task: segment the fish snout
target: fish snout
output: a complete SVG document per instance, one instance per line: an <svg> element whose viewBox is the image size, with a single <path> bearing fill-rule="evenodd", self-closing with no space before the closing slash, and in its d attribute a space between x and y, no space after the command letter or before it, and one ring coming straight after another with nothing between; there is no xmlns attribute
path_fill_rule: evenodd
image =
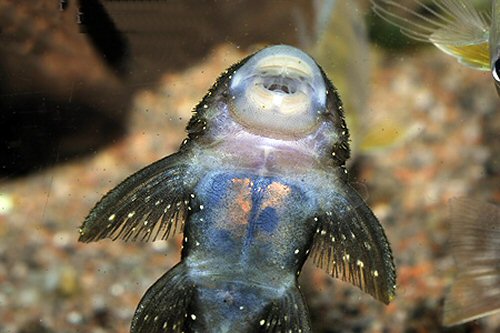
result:
<svg viewBox="0 0 500 333"><path fill-rule="evenodd" d="M313 59L305 53L293 47L281 45L267 48L255 54L240 68L233 74L230 82L231 108L232 115L239 123L256 131L271 132L275 135L294 136L310 132L316 128L320 121L320 115L325 112L326 98L326 87L325 80L320 69Z"/></svg>

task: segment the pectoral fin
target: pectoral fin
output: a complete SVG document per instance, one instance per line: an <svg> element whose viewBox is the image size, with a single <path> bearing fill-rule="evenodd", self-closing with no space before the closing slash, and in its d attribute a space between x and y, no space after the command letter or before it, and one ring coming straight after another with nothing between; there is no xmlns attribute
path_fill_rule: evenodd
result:
<svg viewBox="0 0 500 333"><path fill-rule="evenodd" d="M129 177L103 197L90 212L80 229L80 241L85 242L95 241L105 238L129 240L146 240L166 239L181 228L188 210L191 191L198 179L188 173L189 158L182 153L176 153L154 163L148 166Z"/></svg>
<svg viewBox="0 0 500 333"><path fill-rule="evenodd" d="M372 212L358 194L348 185L338 184L335 193L327 199L326 209L317 218L317 227L311 252L314 263L332 276L353 284L371 295L378 300L387 304L392 300L395 294L396 274L391 249L382 227Z"/></svg>

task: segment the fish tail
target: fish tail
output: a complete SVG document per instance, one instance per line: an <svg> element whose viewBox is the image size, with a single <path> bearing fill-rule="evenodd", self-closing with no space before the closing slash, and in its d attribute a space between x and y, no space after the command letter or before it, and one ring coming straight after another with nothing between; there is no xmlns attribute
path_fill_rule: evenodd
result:
<svg viewBox="0 0 500 333"><path fill-rule="evenodd" d="M186 266L181 263L176 266L165 274L149 288L141 300L134 315L131 326L130 333L148 333L171 332L186 332L185 327L190 304L194 294L195 286L193 282L189 279Z"/></svg>
<svg viewBox="0 0 500 333"><path fill-rule="evenodd" d="M455 260L458 273L445 300L443 324L447 326L456 325L500 311L500 207L489 203L463 198L458 198L450 201L451 215L451 249Z"/></svg>

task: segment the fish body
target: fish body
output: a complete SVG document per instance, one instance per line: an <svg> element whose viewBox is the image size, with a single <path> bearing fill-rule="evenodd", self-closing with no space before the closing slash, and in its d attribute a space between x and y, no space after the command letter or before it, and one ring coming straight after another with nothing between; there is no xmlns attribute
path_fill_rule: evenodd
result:
<svg viewBox="0 0 500 333"><path fill-rule="evenodd" d="M152 164L128 178L105 196L90 213L80 230L80 240L86 242L107 238L131 240L167 239L176 231L183 231L184 236L181 262L164 275L146 292L137 309L131 325L131 333L172 332L311 332L311 327L306 305L298 288L297 279L304 262L310 254L315 263L333 276L350 282L387 304L395 294L395 271L390 247L381 226L366 204L348 183L345 162L349 155L348 131L344 122L342 104L332 84L312 58L296 48L281 45L264 49L228 69L217 81L197 107L187 127L188 136L178 152Z"/></svg>
<svg viewBox="0 0 500 333"><path fill-rule="evenodd" d="M467 198L453 198L450 203L450 212L451 234L450 241L451 251L456 263L457 275L445 299L443 324L447 326L456 325L492 314L500 312L500 206L490 203Z"/></svg>
<svg viewBox="0 0 500 333"><path fill-rule="evenodd" d="M195 189L197 196L193 203L194 212L184 231L185 238L183 256L185 262L181 264L186 270L199 291L191 307L191 312L201 319L191 322L191 330L198 332L255 332L263 319L262 326L273 323L267 315L276 300L286 297L289 301L288 307L300 306L301 311L289 319L288 327L300 327L307 332L310 327L306 310L296 284L297 273L306 258L314 231L310 222L317 210L313 193L294 179L284 179L280 177L264 176L243 171L221 172L215 171L206 176ZM205 208L200 210L201 202Z"/></svg>
<svg viewBox="0 0 500 333"><path fill-rule="evenodd" d="M413 39L431 43L445 53L452 56L461 63L477 70L490 71L497 91L500 97L500 0L491 0L491 12L479 12L469 0L432 0L430 5L423 4L420 0L414 0L415 4L421 7L428 15L423 14L397 1L387 0L371 0L373 9L379 16L400 28L401 32Z"/></svg>

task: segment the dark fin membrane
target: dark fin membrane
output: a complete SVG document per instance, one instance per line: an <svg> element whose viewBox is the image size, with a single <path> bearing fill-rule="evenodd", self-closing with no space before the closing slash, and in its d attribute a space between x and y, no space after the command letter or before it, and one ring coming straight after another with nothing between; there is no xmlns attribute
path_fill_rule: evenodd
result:
<svg viewBox="0 0 500 333"><path fill-rule="evenodd" d="M80 0L79 5L79 22L81 26L81 31L87 34L90 40L96 49L102 56L105 62L119 74L125 74L130 52L128 42L124 35L120 32L102 4L97 0Z"/></svg>
<svg viewBox="0 0 500 333"><path fill-rule="evenodd" d="M80 229L80 236L79 241L86 242L99 240L104 238L147 241L161 239L166 239L171 235L180 230L186 217L191 197L191 192L196 180L185 173L189 162L188 158L181 153L175 153L148 166L129 177L103 197L90 212Z"/></svg>
<svg viewBox="0 0 500 333"><path fill-rule="evenodd" d="M284 294L283 297L272 302L262 313L256 327L255 332L264 333L286 333L290 332L297 333L307 333L311 332L311 326L308 313L308 310L300 292L295 286Z"/></svg>
<svg viewBox="0 0 500 333"><path fill-rule="evenodd" d="M451 250L456 263L458 273L448 294L445 299L443 324L447 326L456 325L469 321L500 311L500 206L465 198L459 198L450 200L451 222Z"/></svg>
<svg viewBox="0 0 500 333"><path fill-rule="evenodd" d="M188 280L186 266L183 264L179 264L164 275L150 287L141 300L135 313L131 326L131 333L154 333L167 332L178 333L186 331L185 324L187 318L188 308L194 294L195 288L194 284Z"/></svg>
<svg viewBox="0 0 500 333"><path fill-rule="evenodd" d="M330 199L329 208L317 217L317 228L313 243L311 255L315 264L332 276L353 284L371 295L378 300L387 304L392 300L395 294L396 282L396 273L390 246L380 223L366 204L350 185L337 185L339 193Z"/></svg>

